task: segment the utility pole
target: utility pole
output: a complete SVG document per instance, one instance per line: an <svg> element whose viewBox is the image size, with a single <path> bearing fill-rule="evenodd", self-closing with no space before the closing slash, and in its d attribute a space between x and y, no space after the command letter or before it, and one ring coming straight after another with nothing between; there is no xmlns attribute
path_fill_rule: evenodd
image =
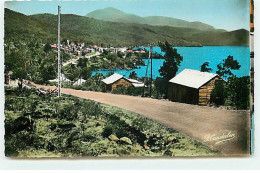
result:
<svg viewBox="0 0 260 173"><path fill-rule="evenodd" d="M147 75L149 65L152 53L152 48L153 47L149 46L150 47L149 56L148 58L146 71L144 79L143 96L142 94L143 98L144 96L145 90L145 86ZM151 86L150 88L150 97L151 95ZM151 70L151 78L152 76L152 69ZM152 63L151 62L151 66L152 68Z"/></svg>
<svg viewBox="0 0 260 173"><path fill-rule="evenodd" d="M58 6L58 97L62 96L61 95L61 69L60 54L60 6Z"/></svg>
<svg viewBox="0 0 260 173"><path fill-rule="evenodd" d="M153 48L151 44L150 47L150 52L151 66L151 77L150 90L150 98L152 95L152 80L153 82L152 75L152 50Z"/></svg>

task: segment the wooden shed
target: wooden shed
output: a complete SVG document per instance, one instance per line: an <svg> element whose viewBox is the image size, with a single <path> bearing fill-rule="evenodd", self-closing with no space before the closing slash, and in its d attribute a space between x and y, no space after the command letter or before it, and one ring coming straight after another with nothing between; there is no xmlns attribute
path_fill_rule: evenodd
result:
<svg viewBox="0 0 260 173"><path fill-rule="evenodd" d="M186 69L184 70L169 81L168 92L168 99L178 102L191 104L195 104L206 105L210 102L210 98L212 90L214 89L216 81L217 82L226 82L216 74L205 72L201 72L196 70Z"/></svg>
<svg viewBox="0 0 260 173"><path fill-rule="evenodd" d="M106 91L111 91L118 87L119 86L123 86L127 87L131 86L136 87L143 87L144 85L143 83L133 79L129 79L119 74L115 73L114 74L110 76L105 79L101 80L105 83L105 91L108 92Z"/></svg>

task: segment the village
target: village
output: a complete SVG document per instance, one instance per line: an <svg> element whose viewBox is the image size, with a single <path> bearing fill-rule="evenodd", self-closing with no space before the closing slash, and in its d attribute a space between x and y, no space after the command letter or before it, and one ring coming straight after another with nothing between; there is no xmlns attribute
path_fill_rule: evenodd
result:
<svg viewBox="0 0 260 173"><path fill-rule="evenodd" d="M140 30L140 34L148 34L148 40L143 42L138 41L144 39L138 35L125 35L128 40L132 38L142 45L128 46L131 42L118 44L114 42L104 45L98 36L91 40L87 34L82 37L70 35L70 30L63 29L74 23L74 19L69 22L60 21L61 17L70 19L71 15L60 15L60 6L58 6L58 14L52 24L58 25L58 36L56 41L56 32L44 34L34 39L27 37L23 40L17 39L20 35L9 30L5 46L5 115L6 145L5 156L10 157L26 157L30 158L53 157L67 157L72 158L83 157L144 156L153 157L162 156L166 157L183 156L211 156L250 155L250 78L247 72L247 66L243 64L246 56L237 53L237 47L246 54L249 49L245 46L207 46L211 43L201 47L177 46L165 32L166 39L162 39L158 33L162 26L154 26L155 31L151 30L144 25L145 30ZM54 16L44 14L39 16L28 16L33 20L44 30L45 25L41 22ZM90 22L88 26L96 26L100 22L89 18ZM210 136L226 136L223 140L211 140ZM117 22L107 22L105 26L113 27ZM172 33L177 28L168 26ZM76 16L76 20L84 16ZM9 16L14 16L11 10ZM149 39L149 34L155 38ZM109 32L102 33L110 36ZM186 43L185 37L181 42ZM173 39L180 39L178 35Z"/></svg>
<svg viewBox="0 0 260 173"><path fill-rule="evenodd" d="M76 59L81 58L88 58L88 59L93 56L97 56L103 53L104 51L104 50L109 52L116 53L120 52L124 54L123 56L125 59L126 54L129 53L135 53L133 52L140 53L145 53L146 51L143 46L139 49L141 50L134 50L130 47L103 47L96 45L87 44L83 42L76 42L78 41L72 42L74 41L70 42L69 40L66 40L66 42L60 44L60 50L70 54L71 55ZM50 47L56 50L57 50L57 44L50 44ZM77 64L76 63L75 61L69 61L62 65L66 65L69 63Z"/></svg>

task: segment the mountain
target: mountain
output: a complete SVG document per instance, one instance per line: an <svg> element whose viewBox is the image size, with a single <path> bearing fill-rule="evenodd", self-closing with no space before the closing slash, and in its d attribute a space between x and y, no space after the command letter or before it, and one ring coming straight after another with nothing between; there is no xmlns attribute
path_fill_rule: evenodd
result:
<svg viewBox="0 0 260 173"><path fill-rule="evenodd" d="M168 17L159 16L155 16L141 17L133 14L129 14L121 11L117 9L111 7L107 7L109 8L99 9L91 12L86 15L88 17L101 20L115 22L128 23L132 23L145 24L157 26L163 26L163 25L175 27L184 27L202 30L212 30L215 28L214 27L204 23L200 22L189 22L184 20Z"/></svg>
<svg viewBox="0 0 260 173"><path fill-rule="evenodd" d="M184 27L185 28L166 26L153 26L145 24L123 23L104 21L77 15L69 14L63 14L61 17L61 40L67 39L73 41L79 41L94 44L110 46L122 46L145 45L149 43L158 43L158 41L165 42L166 40L176 46L194 46L217 45L248 45L249 32L245 30L240 30L229 32L221 30L215 30L205 31ZM40 40L45 43L47 42L52 43L57 41L57 15L47 14L40 14L28 16L5 8L5 43L9 40L15 41L16 40L24 40L27 42L35 42L35 40Z"/></svg>

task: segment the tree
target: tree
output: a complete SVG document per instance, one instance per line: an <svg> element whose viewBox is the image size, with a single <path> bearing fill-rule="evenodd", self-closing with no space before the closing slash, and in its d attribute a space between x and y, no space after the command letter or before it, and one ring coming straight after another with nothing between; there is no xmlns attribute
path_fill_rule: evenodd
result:
<svg viewBox="0 0 260 173"><path fill-rule="evenodd" d="M9 54L5 54L5 72L12 71L13 73L11 77L13 78L11 79L19 79L19 83L18 84L19 88L22 88L23 79L26 79L27 76L30 68L30 63L28 54L29 50L26 50L24 47L20 46L22 47L15 50L14 50Z"/></svg>
<svg viewBox="0 0 260 173"><path fill-rule="evenodd" d="M216 81L215 86L211 93L210 97L210 101L211 103L215 103L217 106L222 105L226 104L225 103L225 101L227 97L227 88L226 84L222 81Z"/></svg>
<svg viewBox="0 0 260 173"><path fill-rule="evenodd" d="M130 73L129 78L133 79L137 79L137 73L134 71Z"/></svg>
<svg viewBox="0 0 260 173"><path fill-rule="evenodd" d="M200 71L203 72L211 72L212 70L212 68L208 68L209 64L209 62L207 62L203 63L200 67L201 67Z"/></svg>
<svg viewBox="0 0 260 173"><path fill-rule="evenodd" d="M158 95L167 96L165 95L168 88L168 82L165 78L157 77L154 82L155 87L157 92L158 92L157 95Z"/></svg>
<svg viewBox="0 0 260 173"><path fill-rule="evenodd" d="M44 52L46 52L46 53L50 51L52 49L50 45L51 44L46 43L48 44L45 44L44 48Z"/></svg>
<svg viewBox="0 0 260 173"><path fill-rule="evenodd" d="M233 56L230 56L230 55L225 59L222 61L224 62L217 65L218 71L216 72L219 76L224 78L226 79L231 76L231 77L234 76L234 75L231 70L239 70L241 66L238 61L233 59Z"/></svg>
<svg viewBox="0 0 260 173"><path fill-rule="evenodd" d="M109 71L106 75L106 77L108 77L114 74L114 71Z"/></svg>
<svg viewBox="0 0 260 173"><path fill-rule="evenodd" d="M183 59L183 57L179 54L177 53L177 49L173 48L173 46L166 41L165 44L159 43L159 45L162 51L165 52L164 58L165 60L163 63L163 65L159 70L160 75L168 81L174 77L175 77L180 65L180 64Z"/></svg>
<svg viewBox="0 0 260 173"><path fill-rule="evenodd" d="M85 80L87 80L90 76L91 78L92 73L91 69L88 67L86 67L82 69L80 79L81 77Z"/></svg>
<svg viewBox="0 0 260 173"><path fill-rule="evenodd" d="M227 98L230 103L230 105L238 109L249 109L250 103L250 76L240 77L233 76L228 79L228 87L227 85L228 91L228 98Z"/></svg>

